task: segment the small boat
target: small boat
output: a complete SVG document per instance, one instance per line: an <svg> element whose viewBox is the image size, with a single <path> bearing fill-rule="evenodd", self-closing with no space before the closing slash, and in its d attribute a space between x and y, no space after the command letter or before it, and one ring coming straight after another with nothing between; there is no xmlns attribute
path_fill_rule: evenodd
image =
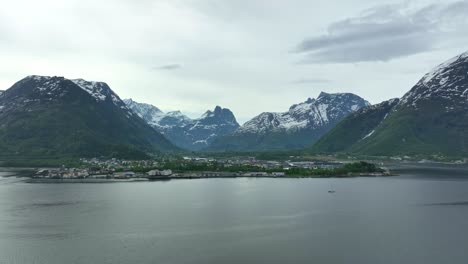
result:
<svg viewBox="0 0 468 264"><path fill-rule="evenodd" d="M329 190L328 193L335 193L337 191L333 190Z"/></svg>

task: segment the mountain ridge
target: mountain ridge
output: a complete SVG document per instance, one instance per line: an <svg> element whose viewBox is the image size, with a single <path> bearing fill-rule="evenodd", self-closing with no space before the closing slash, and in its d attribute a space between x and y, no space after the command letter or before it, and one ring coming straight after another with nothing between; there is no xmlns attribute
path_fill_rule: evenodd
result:
<svg viewBox="0 0 468 264"><path fill-rule="evenodd" d="M201 117L193 119L188 117L179 111L173 111L165 113L158 108L150 104L139 103L131 99L125 99L124 101L130 109L142 117L145 121L162 134L166 136L172 143L182 148L190 150L200 150L207 147L216 138L231 133L239 127L234 115L229 109L216 106L213 111L209 110L204 113Z"/></svg>
<svg viewBox="0 0 468 264"><path fill-rule="evenodd" d="M213 142L207 150L214 151L240 151L273 150L298 149L303 148L309 145L334 126L336 123L349 114L365 106L370 105L367 101L356 95L349 93L338 93L332 94L323 92L315 99L309 98L305 101L301 103L292 105L287 112L265 112L260 114L248 121L231 135L219 138Z"/></svg>
<svg viewBox="0 0 468 264"><path fill-rule="evenodd" d="M108 156L147 157L147 153L162 151L173 151L177 149L139 117L133 114L105 82L89 82L81 79L71 80L63 77L30 75L24 78L0 95L0 145L4 151L3 156L54 156L75 157Z"/></svg>
<svg viewBox="0 0 468 264"><path fill-rule="evenodd" d="M437 66L422 77L399 101L375 127L365 127L370 135L364 139L337 146L336 142L340 141L339 137L350 131L355 131L359 125L351 126L351 118L355 119L354 124L361 124L368 121L370 114L375 114L375 110L371 109L359 116L351 117L344 120L333 130L322 138L319 142L312 147L312 152L346 152L364 155L388 156L395 155L436 155L451 156L468 155L468 103L468 51Z"/></svg>

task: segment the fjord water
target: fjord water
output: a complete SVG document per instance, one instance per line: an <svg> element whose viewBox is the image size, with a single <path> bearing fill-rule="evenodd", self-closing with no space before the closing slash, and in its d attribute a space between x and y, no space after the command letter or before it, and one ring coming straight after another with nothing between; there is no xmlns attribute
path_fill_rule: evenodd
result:
<svg viewBox="0 0 468 264"><path fill-rule="evenodd" d="M45 263L49 264L78 263L324 263L468 263L468 175L465 170L450 177L444 169L437 174L408 172L402 176L381 178L319 179L226 179L176 180L164 182L110 183L106 184L28 184L16 178L0 178L0 263ZM328 193L331 189L337 192Z"/></svg>

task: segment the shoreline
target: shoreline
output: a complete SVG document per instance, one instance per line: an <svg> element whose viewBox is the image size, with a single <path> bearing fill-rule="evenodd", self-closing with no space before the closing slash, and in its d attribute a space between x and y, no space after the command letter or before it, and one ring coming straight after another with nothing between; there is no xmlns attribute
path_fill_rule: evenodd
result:
<svg viewBox="0 0 468 264"><path fill-rule="evenodd" d="M77 179L69 178L60 179L46 178L28 178L23 181L29 183L98 183L118 183L141 182L161 182L175 180L186 180L209 179L224 179L243 178L260 179L264 178L279 179L302 179L311 178L315 179L334 178L338 178L342 179L347 178L360 178L358 177L366 178L389 177L400 176L396 174L382 174L355 174L351 175L321 176L317 175L311 176L252 176L234 175L212 176L202 176L180 175L174 176L153 178L141 177L132 178L124 179L116 179L112 178L106 179L84 178L75 178Z"/></svg>

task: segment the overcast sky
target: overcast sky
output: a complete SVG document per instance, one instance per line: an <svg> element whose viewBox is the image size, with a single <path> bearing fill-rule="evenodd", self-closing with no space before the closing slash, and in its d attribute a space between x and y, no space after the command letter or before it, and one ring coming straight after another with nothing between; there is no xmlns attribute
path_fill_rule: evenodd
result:
<svg viewBox="0 0 468 264"><path fill-rule="evenodd" d="M468 1L382 1L360 0L349 1L277 0L57 0L3 0L0 15L0 89L6 89L26 75L53 75L107 82L121 97L153 104L164 110L180 110L194 116L218 105L231 108L241 123L264 111L286 111L290 105L304 101L309 97L316 97L321 91L355 93L374 103L403 95L429 70L443 61L468 50Z"/></svg>

